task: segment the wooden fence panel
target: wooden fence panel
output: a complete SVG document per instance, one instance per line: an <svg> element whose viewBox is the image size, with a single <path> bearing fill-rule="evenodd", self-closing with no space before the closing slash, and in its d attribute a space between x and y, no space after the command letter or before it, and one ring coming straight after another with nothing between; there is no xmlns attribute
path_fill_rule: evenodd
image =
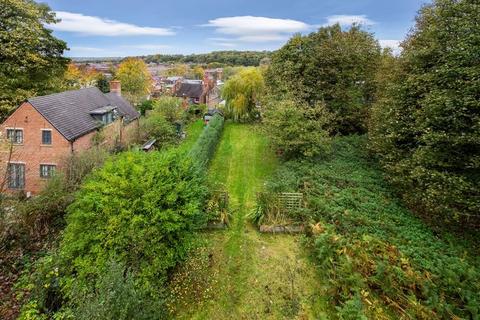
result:
<svg viewBox="0 0 480 320"><path fill-rule="evenodd" d="M282 193L278 194L278 199L280 204L283 209L287 211L300 208L303 207L303 194L301 193Z"/></svg>

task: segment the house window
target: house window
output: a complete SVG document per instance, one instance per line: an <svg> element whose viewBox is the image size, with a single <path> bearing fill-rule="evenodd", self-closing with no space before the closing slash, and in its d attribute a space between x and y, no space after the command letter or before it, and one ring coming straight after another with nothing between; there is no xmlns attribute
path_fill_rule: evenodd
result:
<svg viewBox="0 0 480 320"><path fill-rule="evenodd" d="M12 163L8 163L8 187L11 189L23 189L25 185L25 164Z"/></svg>
<svg viewBox="0 0 480 320"><path fill-rule="evenodd" d="M96 119L102 122L102 124L107 125L111 123L115 120L115 117L113 112L108 112L98 115L95 116Z"/></svg>
<svg viewBox="0 0 480 320"><path fill-rule="evenodd" d="M21 129L7 129L7 137L11 143L16 144L22 144L23 142L23 130Z"/></svg>
<svg viewBox="0 0 480 320"><path fill-rule="evenodd" d="M42 145L51 145L52 143L52 131L50 130L42 130Z"/></svg>
<svg viewBox="0 0 480 320"><path fill-rule="evenodd" d="M40 177L43 178L49 178L53 176L55 172L56 168L56 166L54 165L41 164L40 167Z"/></svg>

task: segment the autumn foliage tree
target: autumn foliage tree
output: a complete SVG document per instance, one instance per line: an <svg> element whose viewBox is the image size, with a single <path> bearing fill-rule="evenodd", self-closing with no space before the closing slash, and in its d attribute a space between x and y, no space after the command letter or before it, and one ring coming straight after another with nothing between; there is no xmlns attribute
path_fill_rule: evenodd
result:
<svg viewBox="0 0 480 320"><path fill-rule="evenodd" d="M45 4L39 4L31 0L0 0L0 7L0 118L4 117L22 101L31 96L51 93L61 89L61 80L69 59L63 58L63 53L67 48L66 43L54 37L46 25L57 23L54 12Z"/></svg>
<svg viewBox="0 0 480 320"><path fill-rule="evenodd" d="M122 85L122 92L129 101L135 104L137 104L147 97L151 90L152 82L151 76L144 61L136 58L128 58L119 65L116 75L116 79L120 80Z"/></svg>
<svg viewBox="0 0 480 320"><path fill-rule="evenodd" d="M393 183L400 187L406 200L412 207L441 219L459 219L479 224L480 218L480 81L480 23L480 7L475 0L437 0L421 10L414 29L403 45L403 52L397 62L388 61L393 67L384 69L382 78L386 81L385 90L372 112L370 123L370 144L372 149L377 152Z"/></svg>

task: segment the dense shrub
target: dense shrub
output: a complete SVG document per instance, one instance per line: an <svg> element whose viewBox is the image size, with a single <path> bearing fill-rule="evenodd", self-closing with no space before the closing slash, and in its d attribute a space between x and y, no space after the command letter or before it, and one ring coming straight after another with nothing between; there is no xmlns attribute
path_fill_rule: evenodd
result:
<svg viewBox="0 0 480 320"><path fill-rule="evenodd" d="M480 290L480 262L476 245L480 239L468 238L469 243L457 235L453 236L441 230L435 232L402 206L383 179L381 172L369 158L364 137L352 137L336 138L331 158L317 161L286 162L266 185L273 192L304 192L309 214L300 217L301 221L310 223L312 236L309 241L315 260L328 280L327 287L332 304L337 306L338 315L346 319L371 318L414 318L425 319L440 318L449 319L455 316L462 318L477 318L480 314L480 302L478 294Z"/></svg>
<svg viewBox="0 0 480 320"><path fill-rule="evenodd" d="M166 311L162 316L162 300L154 299L143 291L136 288L135 283L135 278L132 272L126 270L121 263L111 262L108 267L106 272L100 276L94 292L85 293L80 291L74 292L73 296L74 306L71 312L76 320L83 320L102 319L107 320L156 319L165 317Z"/></svg>
<svg viewBox="0 0 480 320"><path fill-rule="evenodd" d="M46 257L52 261L44 267L40 267L34 279L32 300L38 309L46 313L56 311L49 302L54 296L62 307L71 307L78 303L75 298L79 289L88 297L93 297L102 277L107 273L111 260L116 261L128 268L134 277L135 289L143 295L159 300L162 296L162 286L167 277L167 273L187 252L194 229L203 221L201 210L203 206L205 192L203 177L196 168L191 159L183 152L172 150L168 152L154 152L150 153L132 152L123 153L106 162L102 169L94 172L84 184L76 196L76 200L68 209L67 223L57 256ZM51 282L59 284L57 290L51 291ZM51 269L58 270L58 275L52 275Z"/></svg>
<svg viewBox="0 0 480 320"><path fill-rule="evenodd" d="M287 44L273 54L270 66L265 76L268 92L275 99L279 99L295 97L311 105L318 103L324 103L328 111L335 115L333 126L335 133L347 134L366 131L366 123L368 112L372 103L375 90L375 73L378 65L380 54L380 46L371 34L362 30L359 26L353 26L348 30L342 30L338 24L330 27L322 27L318 31L305 36L297 35L291 38Z"/></svg>
<svg viewBox="0 0 480 320"><path fill-rule="evenodd" d="M378 154L392 182L400 188L407 203L418 212L423 213L440 222L459 221L465 226L480 225L480 101L479 97L480 77L479 57L480 37L480 27L478 23L480 8L477 1L465 0L437 0L421 9L415 28L403 44L404 50L394 67L383 71L392 74L379 101L372 111L370 147Z"/></svg>
<svg viewBox="0 0 480 320"><path fill-rule="evenodd" d="M197 141L190 151L190 155L196 164L199 170L206 170L207 166L215 151L218 143L220 140L223 129L224 123L224 119L221 115L217 114L210 120L208 125L201 134Z"/></svg>
<svg viewBox="0 0 480 320"><path fill-rule="evenodd" d="M163 115L168 122L173 123L183 120L185 116L185 112L182 107L182 101L180 98L165 96L152 100L152 109L149 113L155 113Z"/></svg>
<svg viewBox="0 0 480 320"><path fill-rule="evenodd" d="M169 146L177 142L179 138L174 124L167 121L163 115L158 113L150 113L146 118L142 118L140 124L140 129L142 142L153 138L157 139L156 146L161 149Z"/></svg>
<svg viewBox="0 0 480 320"><path fill-rule="evenodd" d="M154 137L157 141L156 146L160 148L164 148L176 143L179 142L180 137L177 131L177 126L184 122L187 118L187 113L181 108L181 100L178 98L166 96L143 103L152 109L147 112L146 117L141 119L140 131L142 140L146 141Z"/></svg>
<svg viewBox="0 0 480 320"><path fill-rule="evenodd" d="M284 100L280 101L270 102L267 106L263 119L264 126L272 144L286 159L303 156L308 157L314 157L327 152L329 148L331 140L330 136L331 128L332 116L326 109L324 103L318 103L313 106L310 106L304 102L300 101L296 102L294 101Z"/></svg>

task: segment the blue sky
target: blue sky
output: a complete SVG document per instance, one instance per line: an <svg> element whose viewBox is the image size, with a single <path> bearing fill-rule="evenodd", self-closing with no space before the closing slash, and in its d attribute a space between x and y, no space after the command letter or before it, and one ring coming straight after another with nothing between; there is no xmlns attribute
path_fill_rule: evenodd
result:
<svg viewBox="0 0 480 320"><path fill-rule="evenodd" d="M42 0L55 11L62 22L50 27L55 30L55 35L67 42L70 49L68 56L79 57L122 56L161 53L201 53L219 50L273 50L282 46L291 35L298 32L309 33L321 26L338 22L346 27L353 22L361 23L365 29L374 33L384 46L396 46L406 35L414 23L415 14L427 0L267 0L230 0L226 1L214 0L153 1L141 0Z"/></svg>

